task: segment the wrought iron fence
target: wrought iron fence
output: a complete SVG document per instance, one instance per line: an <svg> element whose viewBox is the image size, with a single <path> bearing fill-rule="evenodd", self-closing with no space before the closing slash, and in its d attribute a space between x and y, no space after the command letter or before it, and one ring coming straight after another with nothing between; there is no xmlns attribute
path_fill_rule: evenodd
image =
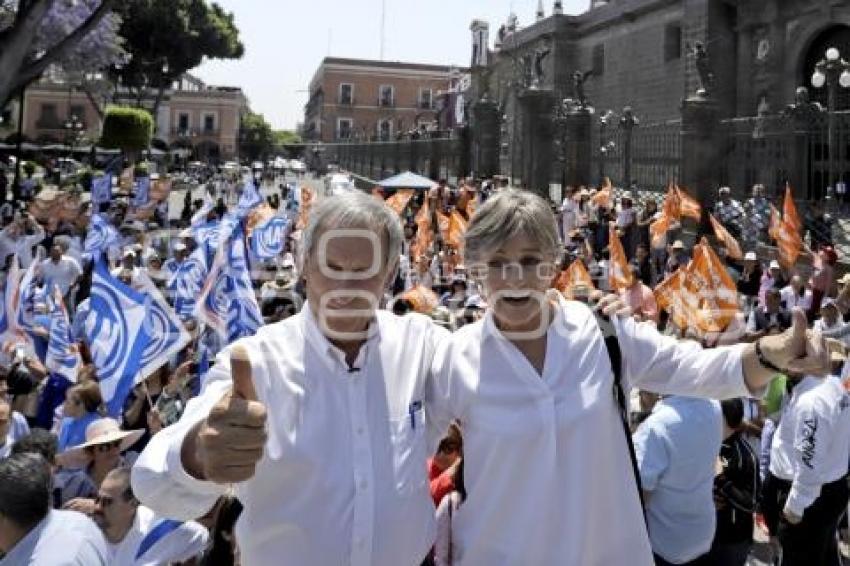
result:
<svg viewBox="0 0 850 566"><path fill-rule="evenodd" d="M641 124L630 130L617 127L595 127L592 132L592 169L598 182L607 176L615 186L627 186L633 182L643 189L660 190L666 187L669 181L678 179L680 174L681 146L681 122L677 120L644 125Z"/></svg>

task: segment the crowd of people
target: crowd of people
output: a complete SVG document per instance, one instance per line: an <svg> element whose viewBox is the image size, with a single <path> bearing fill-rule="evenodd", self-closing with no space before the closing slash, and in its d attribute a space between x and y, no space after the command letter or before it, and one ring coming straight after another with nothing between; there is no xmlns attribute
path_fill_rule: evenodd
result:
<svg viewBox="0 0 850 566"><path fill-rule="evenodd" d="M771 204L758 184L744 203L721 187L712 214L740 246L740 255L722 238L711 239L732 289L734 307L720 330L682 325L682 306L670 306L668 281L688 272L697 254L686 219L673 217L660 235L653 227L669 209L661 194L568 188L560 204L509 187L506 179L441 181L428 191L323 196L279 178L264 184L265 204L289 226L276 256L249 257L251 289L264 323L253 335L223 340L196 316L209 263L196 261L209 244L203 228L230 217L251 181L215 174L196 201L189 192L178 220L161 208L149 219L136 218L130 193L99 205L81 205L77 215L57 222L35 217L27 198L3 208L0 248L5 296L17 270L26 270L28 308L3 301L6 318L30 308L27 332L6 332L0 363L0 564L336 564L395 566L406 564L744 565L760 530L770 539L771 554L782 565L840 565L839 534L846 533L850 423L846 343L850 334L850 275L839 277L828 205L813 204L798 227L800 259L791 264L774 247ZM118 235L102 252L117 285L140 292L157 287L190 339L118 399L92 352L92 287L98 262L86 245L96 215ZM57 309L67 312L70 344L82 359L69 375L48 363Z"/></svg>

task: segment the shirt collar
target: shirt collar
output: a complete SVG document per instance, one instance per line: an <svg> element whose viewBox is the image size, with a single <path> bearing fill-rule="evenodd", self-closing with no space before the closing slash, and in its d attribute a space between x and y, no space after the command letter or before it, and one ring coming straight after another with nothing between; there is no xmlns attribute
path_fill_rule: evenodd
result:
<svg viewBox="0 0 850 566"><path fill-rule="evenodd" d="M501 340L508 340L496 325L492 309L487 309L483 318L482 335L482 342L492 339ZM554 317L547 330L547 334L551 328L564 322L563 308L565 304L565 300L561 294L555 289L549 289L546 293L546 298L555 303L554 313Z"/></svg>
<svg viewBox="0 0 850 566"><path fill-rule="evenodd" d="M303 323L303 333L309 347L313 348L330 371L335 372L341 368L348 369L344 354L339 348L332 344L322 332L318 322L312 312L309 301L305 301L301 310ZM377 341L380 336L380 325L376 314L369 327L366 341L361 347L353 367L362 368L366 359L367 352Z"/></svg>

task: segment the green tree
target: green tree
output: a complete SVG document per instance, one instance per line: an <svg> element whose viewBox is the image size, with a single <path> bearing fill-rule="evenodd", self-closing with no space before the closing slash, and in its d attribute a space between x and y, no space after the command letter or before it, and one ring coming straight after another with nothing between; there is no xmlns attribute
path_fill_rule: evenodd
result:
<svg viewBox="0 0 850 566"><path fill-rule="evenodd" d="M128 88L133 96L135 105L141 107L150 93L154 92L153 115L156 115L166 89L186 72L200 65L204 58L215 59L239 59L245 51L232 15L215 3L209 3L205 0L135 0L122 3L115 8L122 19L120 34L125 40L124 47L131 57L128 63L114 68L113 73L123 86Z"/></svg>
<svg viewBox="0 0 850 566"><path fill-rule="evenodd" d="M112 63L121 53L114 31L118 19L112 17L111 10L119 3L112 0L0 0L0 107L4 106L14 93L40 77L51 64L73 65L74 61L86 61L85 69L97 68L100 62ZM137 0L127 0L127 5Z"/></svg>
<svg viewBox="0 0 850 566"><path fill-rule="evenodd" d="M284 146L301 144L302 140L301 136L295 132L287 130L276 130L273 132L276 146Z"/></svg>
<svg viewBox="0 0 850 566"><path fill-rule="evenodd" d="M109 107L106 111L100 145L107 148L114 148L121 149L133 162L135 155L147 148L150 143L153 132L153 119L149 112L143 109L127 107Z"/></svg>
<svg viewBox="0 0 850 566"><path fill-rule="evenodd" d="M275 135L271 127L262 114L249 112L242 117L240 132L240 153L242 157L253 161L262 159L273 150L275 143Z"/></svg>

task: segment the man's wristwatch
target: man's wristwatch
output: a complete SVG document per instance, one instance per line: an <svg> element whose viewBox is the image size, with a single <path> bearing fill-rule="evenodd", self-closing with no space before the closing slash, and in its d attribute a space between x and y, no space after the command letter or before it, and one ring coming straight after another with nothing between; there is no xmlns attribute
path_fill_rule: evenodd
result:
<svg viewBox="0 0 850 566"><path fill-rule="evenodd" d="M755 342L755 351L758 360L761 365L765 368L771 371L778 373L785 373L785 371L774 364L765 356L763 351L761 347L761 338Z"/></svg>

